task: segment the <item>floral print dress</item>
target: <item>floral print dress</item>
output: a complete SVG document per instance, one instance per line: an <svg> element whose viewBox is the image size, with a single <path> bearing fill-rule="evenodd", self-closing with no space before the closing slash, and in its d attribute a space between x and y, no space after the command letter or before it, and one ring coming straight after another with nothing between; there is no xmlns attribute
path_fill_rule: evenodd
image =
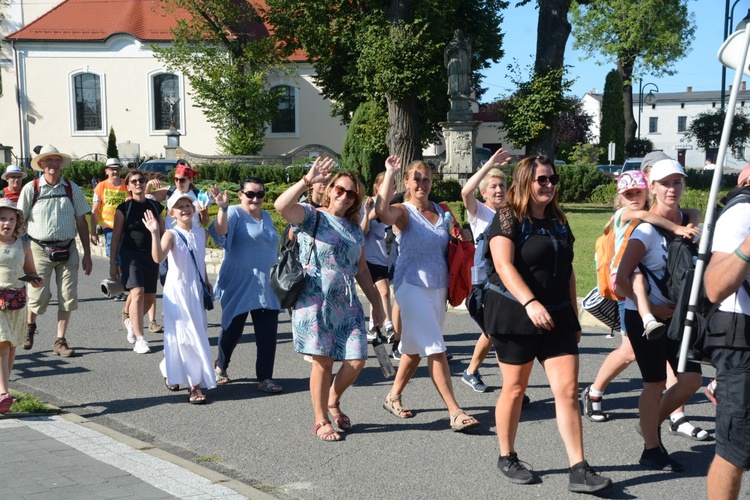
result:
<svg viewBox="0 0 750 500"><path fill-rule="evenodd" d="M364 235L359 225L316 209L310 205L304 204L305 212L304 222L295 230L299 245L300 259L307 273L305 284L292 313L292 327L295 350L300 353L326 356L338 360L367 358L367 342L363 308L358 298L355 279L364 243ZM307 264L311 252L312 234L317 212L320 217L312 256Z"/></svg>

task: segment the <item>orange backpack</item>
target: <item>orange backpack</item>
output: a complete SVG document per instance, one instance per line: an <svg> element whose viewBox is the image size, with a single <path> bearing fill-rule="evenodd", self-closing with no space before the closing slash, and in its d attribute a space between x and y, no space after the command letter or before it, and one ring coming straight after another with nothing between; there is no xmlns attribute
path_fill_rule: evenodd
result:
<svg viewBox="0 0 750 500"><path fill-rule="evenodd" d="M640 223L640 219L634 219L630 221L624 233L623 242L616 255L615 252L615 232L613 228L606 232L596 240L595 249L595 255L597 279L597 285L601 296L608 299L615 300L621 300L624 298L618 296L615 291L615 284L616 272L627 245L628 240L636 226Z"/></svg>

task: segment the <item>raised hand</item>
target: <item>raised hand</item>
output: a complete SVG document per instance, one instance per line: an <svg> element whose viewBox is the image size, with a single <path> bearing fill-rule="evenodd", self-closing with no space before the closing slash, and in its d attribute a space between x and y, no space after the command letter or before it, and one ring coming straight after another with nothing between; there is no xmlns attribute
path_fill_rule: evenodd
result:
<svg viewBox="0 0 750 500"><path fill-rule="evenodd" d="M401 158L396 155L390 155L386 160L385 164L386 170L394 172L398 172L401 168Z"/></svg>
<svg viewBox="0 0 750 500"><path fill-rule="evenodd" d="M142 220L145 226L153 235L158 236L159 230L159 223L158 221L151 212L147 210L144 215Z"/></svg>
<svg viewBox="0 0 750 500"><path fill-rule="evenodd" d="M511 159L511 155L504 149L500 148L491 156L487 163L491 164L494 167L501 167L510 163Z"/></svg>
<svg viewBox="0 0 750 500"><path fill-rule="evenodd" d="M330 177L331 170L335 167L335 163L333 159L328 157L323 158L321 157L317 157L306 176L308 181L311 183L323 182L327 182Z"/></svg>
<svg viewBox="0 0 750 500"><path fill-rule="evenodd" d="M219 207L223 209L228 207L229 198L228 191L224 191L223 193L217 189L215 193L213 191L214 184L212 188L211 194L214 200Z"/></svg>
<svg viewBox="0 0 750 500"><path fill-rule="evenodd" d="M162 188L161 182L158 179L154 178L150 180L149 180L146 185L146 193L150 193L154 191L158 190Z"/></svg>

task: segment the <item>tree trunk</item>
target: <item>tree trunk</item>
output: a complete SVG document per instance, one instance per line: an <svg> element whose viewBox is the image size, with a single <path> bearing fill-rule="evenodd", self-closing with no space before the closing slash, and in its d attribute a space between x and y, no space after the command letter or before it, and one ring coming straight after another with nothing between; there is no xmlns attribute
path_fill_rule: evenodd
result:
<svg viewBox="0 0 750 500"><path fill-rule="evenodd" d="M537 40L535 66L535 74L545 74L550 70L562 68L564 64L564 55L566 43L571 31L571 26L567 18L571 0L538 0L539 12L537 31ZM555 153L555 138L557 131L557 119L551 121L550 128L539 137L526 146L526 155L543 154L554 159ZM558 85L563 84L561 79Z"/></svg>
<svg viewBox="0 0 750 500"><path fill-rule="evenodd" d="M617 67L623 81L623 96L625 124L625 144L627 145L631 140L635 138L638 126L635 119L633 109L633 86L632 78L633 62L628 62L618 57Z"/></svg>
<svg viewBox="0 0 750 500"><path fill-rule="evenodd" d="M420 126L417 95L413 93L406 96L400 97L386 96L388 108L389 130L386 138L389 154L399 156L404 167L416 159L422 159L422 150L420 136ZM388 15L390 23L395 24L401 22L408 23L412 22L411 0L394 0L389 4ZM397 181L397 186L403 186L403 169Z"/></svg>

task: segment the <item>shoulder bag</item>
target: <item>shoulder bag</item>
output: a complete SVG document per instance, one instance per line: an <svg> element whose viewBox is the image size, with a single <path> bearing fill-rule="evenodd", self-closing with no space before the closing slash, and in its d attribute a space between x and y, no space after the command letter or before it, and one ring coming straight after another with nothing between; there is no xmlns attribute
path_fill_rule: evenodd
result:
<svg viewBox="0 0 750 500"><path fill-rule="evenodd" d="M279 301L280 305L284 310L293 307L297 300L303 288L306 275L297 250L298 246L293 244L286 244L282 247L278 262L271 267L269 280L271 288ZM311 249L306 264L309 264L312 255L315 247L315 240L317 232L320 215L316 210L316 216L313 229Z"/></svg>
<svg viewBox="0 0 750 500"><path fill-rule="evenodd" d="M177 230L173 231L182 239L188 249L192 260L198 273L198 277L200 281L202 291L202 295L204 307L207 311L211 311L214 307L214 303L212 294L202 277L201 269L199 268L192 249L191 250L189 246L187 240L183 234Z"/></svg>

